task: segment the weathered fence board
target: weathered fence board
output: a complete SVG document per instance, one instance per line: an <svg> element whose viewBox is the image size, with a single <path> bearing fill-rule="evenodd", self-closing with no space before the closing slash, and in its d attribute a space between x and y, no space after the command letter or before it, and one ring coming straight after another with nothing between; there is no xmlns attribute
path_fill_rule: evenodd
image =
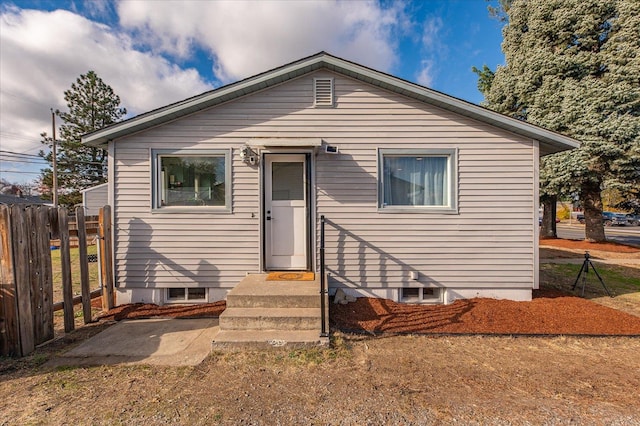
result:
<svg viewBox="0 0 640 426"><path fill-rule="evenodd" d="M20 345L23 353L29 353L35 349L35 342L33 339L33 317L31 309L29 270L28 234L25 214L22 206L15 205L11 207L11 230L13 243L14 265L16 292L18 296L18 324L20 336Z"/></svg>
<svg viewBox="0 0 640 426"><path fill-rule="evenodd" d="M42 337L41 316L41 288L39 278L40 259L38 255L37 236L37 219L35 218L36 210L30 207L26 207L24 211L27 234L28 262L27 266L28 270L30 290L30 302L33 319L33 335L34 343L36 346Z"/></svg>
<svg viewBox="0 0 640 426"><path fill-rule="evenodd" d="M29 206L23 210L25 217L29 255L27 265L30 282L30 300L33 319L33 327L34 343L37 345L53 338L52 311L47 308L52 293L50 249L48 243L48 216L44 216L42 212L47 210L47 207Z"/></svg>
<svg viewBox="0 0 640 426"><path fill-rule="evenodd" d="M103 287L102 302L102 306L104 310L110 310L115 306L114 287L112 259L111 214L110 206L107 205L102 208L99 213L100 250L103 262L101 264L101 271Z"/></svg>
<svg viewBox="0 0 640 426"><path fill-rule="evenodd" d="M54 313L56 311L63 310L64 308L64 302L60 301L61 302L56 302L52 305ZM97 289L90 292L90 298L92 299L102 295L102 288L98 289ZM78 295L73 297L73 303L74 305L81 304L83 300L83 296L82 295Z"/></svg>
<svg viewBox="0 0 640 426"><path fill-rule="evenodd" d="M48 209L50 229L50 238L53 239L59 239L60 235L58 216L58 209L54 208L49 208L51 209Z"/></svg>
<svg viewBox="0 0 640 426"><path fill-rule="evenodd" d="M42 285L40 301L42 306L41 313L42 340L39 343L54 339L53 310L52 306L53 302L53 279L50 243L50 237L49 208L40 205L37 210L38 223L37 244L39 248L40 266L39 274Z"/></svg>
<svg viewBox="0 0 640 426"><path fill-rule="evenodd" d="M14 269L16 292L18 296L18 322L20 337L21 354L27 354L31 352L35 349L34 330L34 318L31 306L30 266L29 251L29 233L26 214L24 206L14 205L11 208L11 231L13 243L14 265Z"/></svg>
<svg viewBox="0 0 640 426"><path fill-rule="evenodd" d="M0 206L0 314L0 354L6 356L22 356L18 322L18 317L17 298L14 281L13 254L13 247L11 235L10 214L10 210L8 206Z"/></svg>
<svg viewBox="0 0 640 426"><path fill-rule="evenodd" d="M76 220L80 266L81 291L82 297L83 315L84 323L87 324L92 321L91 306L91 299L90 294L91 292L89 278L89 271L87 257L87 245L85 217L83 207L76 207Z"/></svg>
<svg viewBox="0 0 640 426"><path fill-rule="evenodd" d="M63 302L65 307L64 312L64 328L65 332L69 332L75 329L75 322L73 308L73 294L71 268L69 232L60 232L60 258L61 264L62 286ZM68 230L68 214L65 208L58 209L58 222L60 230ZM72 308L66 310L67 306Z"/></svg>
<svg viewBox="0 0 640 426"><path fill-rule="evenodd" d="M69 214L65 208L56 209L43 206L15 206L0 206L0 355L23 356L32 352L37 345L52 339L54 335L53 313L57 304L64 310L64 328L67 333L75 328L73 304L82 301L85 324L91 321L91 297L101 290L90 292L86 238L86 221L82 210L77 210L73 233L77 235L79 243L79 264L81 283L81 296L73 298ZM102 284L108 291L109 296L106 300L108 308L112 308L114 304L110 210L107 206L100 222L100 259ZM63 302L53 304L53 275L51 253L51 239L60 241L60 262L62 281Z"/></svg>

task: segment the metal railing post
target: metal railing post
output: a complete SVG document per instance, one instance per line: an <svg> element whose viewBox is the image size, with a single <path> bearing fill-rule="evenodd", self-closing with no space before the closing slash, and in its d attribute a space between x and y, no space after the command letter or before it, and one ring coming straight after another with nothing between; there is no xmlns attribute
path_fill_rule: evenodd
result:
<svg viewBox="0 0 640 426"><path fill-rule="evenodd" d="M326 293L325 270L325 216L321 214L320 221L320 275L321 273L320 282L321 286L320 290L321 302L321 337L328 337L328 334L326 324L326 306L325 297Z"/></svg>

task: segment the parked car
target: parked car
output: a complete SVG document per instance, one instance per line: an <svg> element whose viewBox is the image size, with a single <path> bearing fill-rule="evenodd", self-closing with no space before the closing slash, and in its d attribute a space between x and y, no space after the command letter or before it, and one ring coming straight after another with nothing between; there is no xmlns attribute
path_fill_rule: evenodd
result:
<svg viewBox="0 0 640 426"><path fill-rule="evenodd" d="M602 212L603 221L605 226L628 226L629 222L625 214L609 212Z"/></svg>
<svg viewBox="0 0 640 426"><path fill-rule="evenodd" d="M620 213L606 212L602 212L602 219L605 226L613 226L640 225L640 217L636 215L636 221L634 222L627 217L630 215L625 215ZM583 213L577 214L576 218L581 224L585 224L585 217Z"/></svg>
<svg viewBox="0 0 640 426"><path fill-rule="evenodd" d="M627 214L626 216L630 226L640 226L640 215L631 214Z"/></svg>

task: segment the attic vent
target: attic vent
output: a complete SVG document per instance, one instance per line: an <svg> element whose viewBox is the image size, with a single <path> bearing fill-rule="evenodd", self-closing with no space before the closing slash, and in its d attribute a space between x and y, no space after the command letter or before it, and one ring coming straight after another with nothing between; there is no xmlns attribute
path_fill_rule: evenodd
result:
<svg viewBox="0 0 640 426"><path fill-rule="evenodd" d="M333 78L315 78L314 81L314 98L316 106L334 106L333 95Z"/></svg>

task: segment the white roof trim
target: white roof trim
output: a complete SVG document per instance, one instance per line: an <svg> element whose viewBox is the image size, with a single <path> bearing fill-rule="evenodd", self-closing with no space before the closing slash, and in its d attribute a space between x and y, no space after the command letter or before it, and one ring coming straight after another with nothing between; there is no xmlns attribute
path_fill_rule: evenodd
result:
<svg viewBox="0 0 640 426"><path fill-rule="evenodd" d="M237 98L323 68L360 80L365 82L477 120L540 142L540 153L543 155L579 147L581 143L574 139L529 123L521 121L468 102L452 97L436 91L322 52L315 55L235 83L135 117L83 136L81 142L95 146L103 146L111 140L153 127L178 118Z"/></svg>
<svg viewBox="0 0 640 426"><path fill-rule="evenodd" d="M108 182L104 182L106 183L96 185L91 187L86 188L80 191L82 193L83 193L97 189L101 187L109 185L108 184Z"/></svg>
<svg viewBox="0 0 640 426"><path fill-rule="evenodd" d="M317 147L322 146L322 138L255 138L247 141L247 145L251 147Z"/></svg>
<svg viewBox="0 0 640 426"><path fill-rule="evenodd" d="M574 139L538 126L504 115L488 109L415 84L371 69L330 56L324 61L335 66L337 71L341 72L340 68L350 71L356 74L344 73L347 75L380 87L422 100L428 103L496 126L509 131L541 141L543 145L551 147L555 143L565 145L564 149L558 149L554 152L580 147L580 142ZM358 78L358 75L367 77L369 78Z"/></svg>

